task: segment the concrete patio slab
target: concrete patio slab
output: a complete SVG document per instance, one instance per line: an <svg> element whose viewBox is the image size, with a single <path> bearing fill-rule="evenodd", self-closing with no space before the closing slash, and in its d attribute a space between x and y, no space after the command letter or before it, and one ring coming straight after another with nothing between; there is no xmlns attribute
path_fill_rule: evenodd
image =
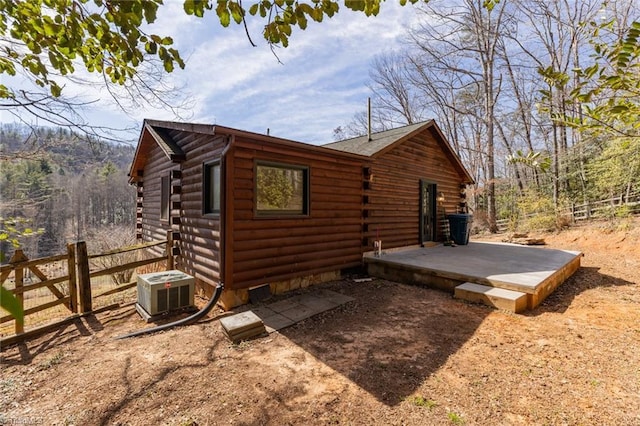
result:
<svg viewBox="0 0 640 426"><path fill-rule="evenodd" d="M471 242L467 245L452 247L441 245L425 248L413 248L405 250L395 250L378 257L367 253L364 258L369 275L397 281L424 285L452 292L457 285L468 282L526 293L528 309L536 306L580 267L581 252L525 246L515 244L486 242Z"/></svg>

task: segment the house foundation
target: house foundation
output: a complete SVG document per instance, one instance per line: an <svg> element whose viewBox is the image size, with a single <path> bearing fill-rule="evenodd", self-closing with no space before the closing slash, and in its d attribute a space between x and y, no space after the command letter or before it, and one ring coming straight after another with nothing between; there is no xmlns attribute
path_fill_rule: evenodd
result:
<svg viewBox="0 0 640 426"><path fill-rule="evenodd" d="M269 283L269 288L272 295L280 295L288 292L318 284L337 280L341 278L341 270L325 272ZM249 303L249 289L225 289L217 303L226 311L230 310L236 307Z"/></svg>

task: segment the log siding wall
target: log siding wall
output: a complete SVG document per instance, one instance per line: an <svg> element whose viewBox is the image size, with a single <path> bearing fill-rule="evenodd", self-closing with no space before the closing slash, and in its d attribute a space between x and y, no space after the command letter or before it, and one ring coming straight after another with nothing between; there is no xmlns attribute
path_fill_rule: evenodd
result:
<svg viewBox="0 0 640 426"><path fill-rule="evenodd" d="M373 177L368 190L364 192L368 199L365 237L367 237L369 249L373 249L373 241L378 238L382 241L383 249L419 244L419 208L420 180L423 179L436 184L438 192L443 192L445 199L444 207L447 213L455 213L460 200L460 186L462 179L431 131L421 133L375 158L370 169ZM439 214L435 221L440 221Z"/></svg>
<svg viewBox="0 0 640 426"><path fill-rule="evenodd" d="M160 148L154 144L147 156L143 177L142 198L142 237L144 241L162 240L166 238L166 232L171 229L169 220L161 220L161 181L162 177L169 176L170 171L174 168L179 168L179 165L170 162Z"/></svg>
<svg viewBox="0 0 640 426"><path fill-rule="evenodd" d="M238 289L361 265L362 243L362 161L345 158L339 154L312 152L302 146L299 150L238 139L233 150L233 227L232 287ZM307 216L275 217L257 216L255 209L255 164L260 161L309 167L309 211Z"/></svg>
<svg viewBox="0 0 640 426"><path fill-rule="evenodd" d="M220 240L221 226L219 214L203 214L203 171L204 164L215 160L219 160L226 143L226 137L172 131L171 136L186 154L186 158L181 164L182 176L180 238L180 253L176 263L178 268L194 276L199 286L203 287L207 295L221 279L220 250Z"/></svg>
<svg viewBox="0 0 640 426"><path fill-rule="evenodd" d="M220 215L203 215L202 197L203 179L203 163L219 159L226 142L226 137L170 130L169 134L176 143L186 154L185 160L180 163L172 163L157 145L153 144L144 169L143 226L143 240L165 239L167 230L179 231L181 237L176 243L180 253L176 258L176 267L181 270L195 277L197 285L209 294L220 279ZM179 218L171 227L171 221L160 221L160 176L168 175L171 170L180 170L180 179L172 179L172 186L179 187L178 193L172 195L173 208L170 212L170 218Z"/></svg>

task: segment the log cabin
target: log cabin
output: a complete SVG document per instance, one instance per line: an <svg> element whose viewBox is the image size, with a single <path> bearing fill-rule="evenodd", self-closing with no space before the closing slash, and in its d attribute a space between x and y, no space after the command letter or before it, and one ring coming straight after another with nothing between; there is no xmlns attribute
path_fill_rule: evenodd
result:
<svg viewBox="0 0 640 426"><path fill-rule="evenodd" d="M422 244L443 239L438 227L440 212L456 213L465 210L464 190L473 180L433 120L360 137L318 146L221 126L145 120L129 174L130 182L138 187L137 237L145 241L173 238L175 267L195 277L197 287L209 296L217 283L224 282L225 290L219 302L225 310L248 302L251 289L268 287L269 291L276 294L308 285L340 278L342 271L361 266L364 252L373 250L374 241L381 241L385 249Z"/></svg>

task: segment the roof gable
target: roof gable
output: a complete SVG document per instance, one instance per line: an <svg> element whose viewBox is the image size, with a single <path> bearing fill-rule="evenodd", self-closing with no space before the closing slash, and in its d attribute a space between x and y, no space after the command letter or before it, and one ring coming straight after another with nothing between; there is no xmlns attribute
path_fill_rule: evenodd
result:
<svg viewBox="0 0 640 426"><path fill-rule="evenodd" d="M173 161L181 161L185 159L185 155L181 148L175 143L166 130L160 127L156 127L146 124L145 127L146 129L167 157Z"/></svg>
<svg viewBox="0 0 640 426"><path fill-rule="evenodd" d="M173 140L167 131L163 128L159 126L150 124L145 119L129 173L130 181L136 181L140 176L140 171L144 168L144 164L152 148L154 143L158 146L170 161L175 162L181 162L186 158L185 154L182 150Z"/></svg>
<svg viewBox="0 0 640 426"><path fill-rule="evenodd" d="M358 137L344 140L323 145L323 146L340 151L354 153L374 157L385 151L392 145L408 139L415 134L429 127L433 123L433 119L429 121L413 124L397 128L371 134L371 140L369 140L368 135Z"/></svg>
<svg viewBox="0 0 640 426"><path fill-rule="evenodd" d="M434 136L442 150L443 150L465 182L470 184L475 182L462 163L460 159L444 136L434 120L430 120L380 132L371 134L371 141L367 135L331 143L322 146L340 151L359 154L374 158L378 157L391 150L418 134L425 131L430 131Z"/></svg>

